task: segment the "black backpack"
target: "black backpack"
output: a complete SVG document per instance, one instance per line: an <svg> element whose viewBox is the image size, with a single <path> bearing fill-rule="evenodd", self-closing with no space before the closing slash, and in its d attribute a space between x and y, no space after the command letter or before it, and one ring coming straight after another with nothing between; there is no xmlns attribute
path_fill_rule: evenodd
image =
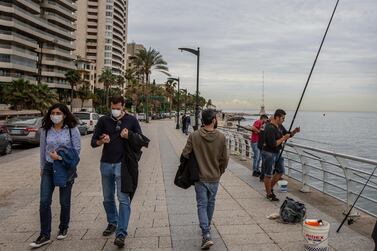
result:
<svg viewBox="0 0 377 251"><path fill-rule="evenodd" d="M281 220L285 223L297 223L302 222L303 219L306 213L306 209L304 204L294 200L288 197L287 196L285 200L283 203L280 208L280 216Z"/></svg>

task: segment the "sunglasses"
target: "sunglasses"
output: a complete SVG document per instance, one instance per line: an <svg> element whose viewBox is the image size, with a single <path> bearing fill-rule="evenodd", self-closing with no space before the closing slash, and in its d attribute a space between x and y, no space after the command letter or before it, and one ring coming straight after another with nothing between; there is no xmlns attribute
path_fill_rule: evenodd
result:
<svg viewBox="0 0 377 251"><path fill-rule="evenodd" d="M120 121L122 120L118 120L116 126L116 128L115 128L117 132L120 131L121 127L120 127L122 122Z"/></svg>

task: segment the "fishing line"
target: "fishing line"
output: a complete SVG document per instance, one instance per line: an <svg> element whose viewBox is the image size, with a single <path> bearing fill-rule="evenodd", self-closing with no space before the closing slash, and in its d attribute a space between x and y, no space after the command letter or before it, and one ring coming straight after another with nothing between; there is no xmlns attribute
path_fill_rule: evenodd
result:
<svg viewBox="0 0 377 251"><path fill-rule="evenodd" d="M299 101L298 105L296 109L291 123L288 131L290 132L291 131L299 109L308 85L310 80L318 58L320 53L326 37L330 26L331 24L339 2L339 0L337 0L330 19L328 24L324 35L322 39L321 43L314 61L309 75L307 79L306 83ZM278 163L281 157L285 147L285 145L284 143L277 159L276 163Z"/></svg>

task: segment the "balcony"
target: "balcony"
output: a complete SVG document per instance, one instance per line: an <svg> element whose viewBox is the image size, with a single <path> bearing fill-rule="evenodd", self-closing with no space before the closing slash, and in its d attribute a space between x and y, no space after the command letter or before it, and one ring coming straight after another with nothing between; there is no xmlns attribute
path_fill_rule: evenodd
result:
<svg viewBox="0 0 377 251"><path fill-rule="evenodd" d="M76 58L77 57L73 54L69 53L69 51L67 51L56 49L51 49L43 48L42 50L43 54L57 55L64 58L71 60L75 60Z"/></svg>
<svg viewBox="0 0 377 251"><path fill-rule="evenodd" d="M75 21L76 19L76 15L74 12L74 10L71 10L71 11L58 5L55 2L49 1L41 3L41 6L47 9L48 9L53 12L57 12L64 16L68 19L72 21Z"/></svg>
<svg viewBox="0 0 377 251"><path fill-rule="evenodd" d="M0 62L0 70L1 68L6 69L12 69L20 71L28 72L33 73L37 73L37 68L35 64L35 67L27 66L15 63L9 62Z"/></svg>
<svg viewBox="0 0 377 251"><path fill-rule="evenodd" d="M51 12L48 12L44 17L51 22L55 24L65 28L66 29L71 31L75 31L76 28L74 23L69 21L65 19L64 19L56 14Z"/></svg>
<svg viewBox="0 0 377 251"><path fill-rule="evenodd" d="M57 0L59 3L65 6L65 8L69 9L73 11L76 11L77 10L77 6L76 3L73 2L69 0Z"/></svg>
<svg viewBox="0 0 377 251"><path fill-rule="evenodd" d="M38 57L37 57L36 53L33 53L27 50L24 50L20 48L16 48L14 47L9 49L1 48L0 49L0 54L4 54L15 55L32 60L37 61Z"/></svg>

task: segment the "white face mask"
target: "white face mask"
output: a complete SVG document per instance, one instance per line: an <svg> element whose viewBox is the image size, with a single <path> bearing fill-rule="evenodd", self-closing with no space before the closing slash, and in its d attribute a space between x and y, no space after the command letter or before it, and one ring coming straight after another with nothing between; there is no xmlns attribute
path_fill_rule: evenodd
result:
<svg viewBox="0 0 377 251"><path fill-rule="evenodd" d="M117 118L121 115L122 111L121 110L113 109L111 111L113 117Z"/></svg>
<svg viewBox="0 0 377 251"><path fill-rule="evenodd" d="M51 121L55 124L59 124L63 119L63 115L50 115L50 117Z"/></svg>

